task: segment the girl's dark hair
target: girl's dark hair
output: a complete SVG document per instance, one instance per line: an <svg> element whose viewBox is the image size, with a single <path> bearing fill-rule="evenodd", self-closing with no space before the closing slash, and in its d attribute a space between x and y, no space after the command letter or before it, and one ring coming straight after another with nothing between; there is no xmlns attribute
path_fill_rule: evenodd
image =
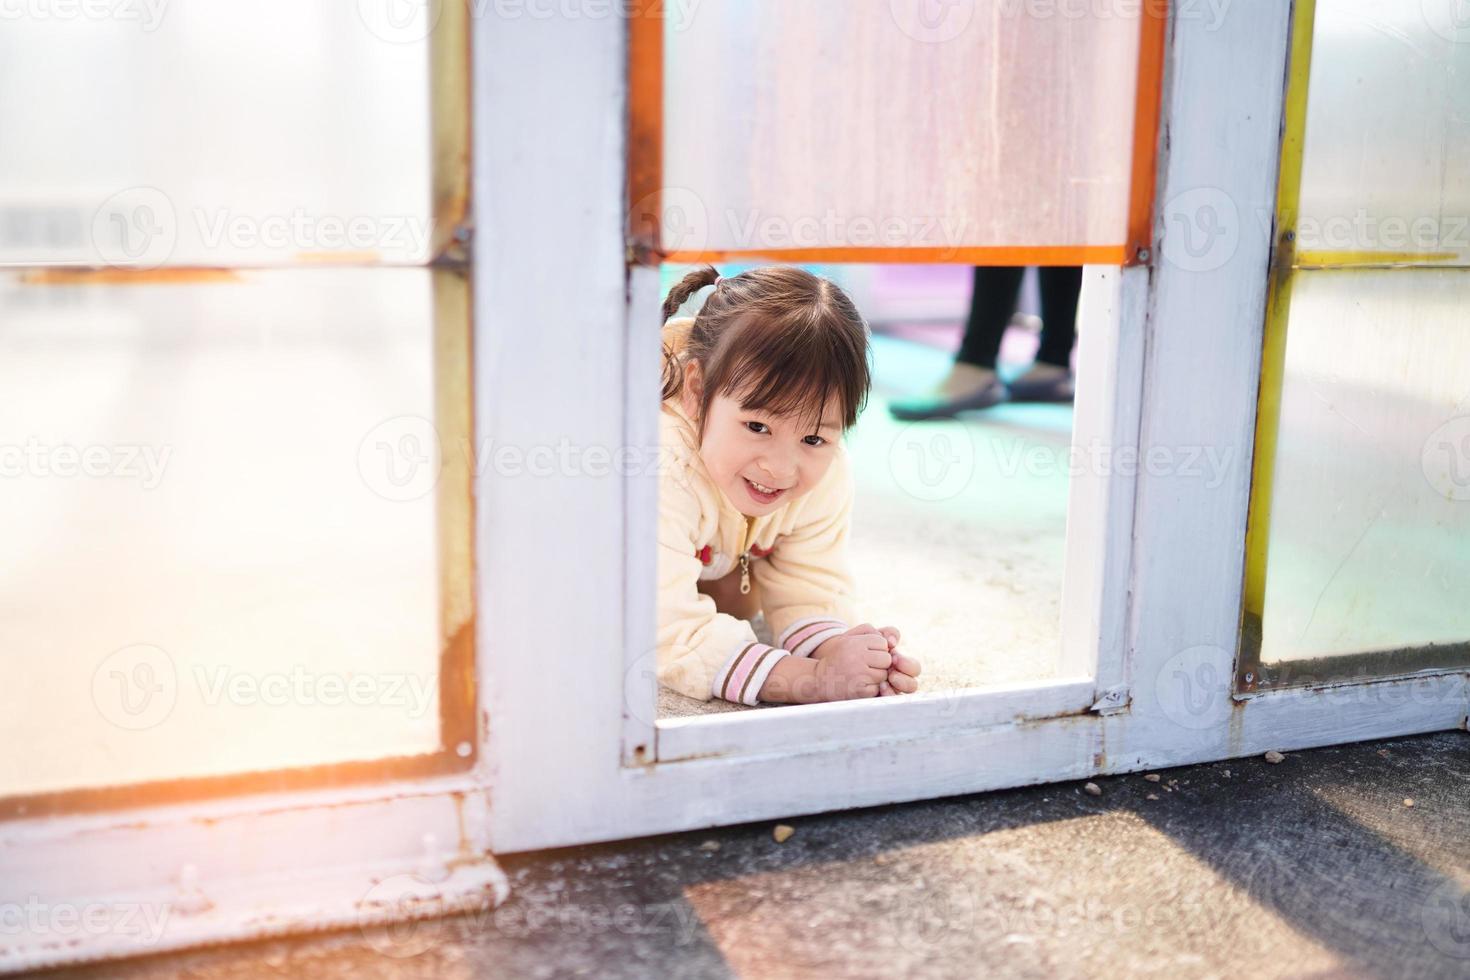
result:
<svg viewBox="0 0 1470 980"><path fill-rule="evenodd" d="M679 353L664 346L662 399L682 394L685 364L692 358L700 363L704 383L696 421L701 439L709 406L715 394L726 393L738 397L744 409L800 418L819 426L829 398L836 397L841 407L842 429L851 428L864 407L870 386L869 352L866 326L850 298L832 282L795 267L769 265L722 279L712 265L689 272L667 295L662 310L665 323L699 289L714 284Z"/></svg>

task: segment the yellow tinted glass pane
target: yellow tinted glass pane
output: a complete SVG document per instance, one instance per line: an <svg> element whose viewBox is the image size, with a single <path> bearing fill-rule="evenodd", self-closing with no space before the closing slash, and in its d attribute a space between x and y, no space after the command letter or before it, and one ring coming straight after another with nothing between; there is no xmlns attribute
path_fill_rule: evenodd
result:
<svg viewBox="0 0 1470 980"><path fill-rule="evenodd" d="M1470 271L1414 270L1303 271L1296 275L1292 293L1278 444L1275 454L1261 660L1271 662L1470 642L1470 604L1465 603L1465 583L1470 580L1470 339L1463 312L1470 307Z"/></svg>
<svg viewBox="0 0 1470 980"><path fill-rule="evenodd" d="M1297 236L1302 262L1351 260L1360 255L1464 264L1470 261L1470 44L1470 26L1462 0L1319 0L1316 9Z"/></svg>

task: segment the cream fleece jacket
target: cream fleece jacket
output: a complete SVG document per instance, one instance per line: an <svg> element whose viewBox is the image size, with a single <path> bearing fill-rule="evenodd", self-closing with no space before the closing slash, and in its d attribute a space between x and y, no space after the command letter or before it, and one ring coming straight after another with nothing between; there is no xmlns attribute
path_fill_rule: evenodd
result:
<svg viewBox="0 0 1470 980"><path fill-rule="evenodd" d="M781 657L809 655L821 643L855 623L854 586L846 554L854 491L848 455L840 441L828 471L813 489L761 518L746 518L711 479L699 456L697 428L674 398L663 403L660 422L661 470L658 533L658 675L661 683L686 696L702 700L716 697L749 705L756 705L762 685ZM698 592L698 581L720 578L738 568L743 555L777 646L759 643L749 622L717 611L713 599ZM670 320L663 330L664 343L678 353L692 320Z"/></svg>

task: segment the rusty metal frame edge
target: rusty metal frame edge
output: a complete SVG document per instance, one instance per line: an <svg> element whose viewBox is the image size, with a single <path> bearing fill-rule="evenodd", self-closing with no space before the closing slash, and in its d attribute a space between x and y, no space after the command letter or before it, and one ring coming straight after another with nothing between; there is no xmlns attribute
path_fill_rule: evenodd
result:
<svg viewBox="0 0 1470 980"><path fill-rule="evenodd" d="M1275 207L1269 265L1254 438L1251 455L1251 480L1242 571L1242 587L1233 688L1235 694L1251 693L1259 682L1266 562L1270 517L1270 501L1285 345L1286 312L1289 308L1297 205L1301 175L1315 0L1293 0L1285 69L1282 82L1282 113Z"/></svg>
<svg viewBox="0 0 1470 980"><path fill-rule="evenodd" d="M431 33L429 56L431 140L431 209L433 234L430 245L430 266L465 265L470 261L473 235L470 171L472 138L470 0L447 0Z"/></svg>

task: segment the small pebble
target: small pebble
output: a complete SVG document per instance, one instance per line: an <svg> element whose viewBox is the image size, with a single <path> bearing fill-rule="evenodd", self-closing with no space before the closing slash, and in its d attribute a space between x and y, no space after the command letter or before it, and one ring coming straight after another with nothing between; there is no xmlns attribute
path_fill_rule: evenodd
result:
<svg viewBox="0 0 1470 980"><path fill-rule="evenodd" d="M1415 804L1413 798L1405 798L1403 801L1403 805L1406 807L1413 807Z"/></svg>
<svg viewBox="0 0 1470 980"><path fill-rule="evenodd" d="M1156 801L1160 799L1159 795L1152 793L1146 795L1146 800Z"/></svg>
<svg viewBox="0 0 1470 980"><path fill-rule="evenodd" d="M700 846L700 850L708 852L718 851L721 846L719 841L715 840L705 840Z"/></svg>
<svg viewBox="0 0 1470 980"><path fill-rule="evenodd" d="M1377 755L1383 758L1387 758L1390 757L1390 752L1386 749L1381 749L1377 751Z"/></svg>
<svg viewBox="0 0 1470 980"><path fill-rule="evenodd" d="M1084 786L1085 792L1093 796L1102 796L1102 790L1095 782L1087 782Z"/></svg>
<svg viewBox="0 0 1470 980"><path fill-rule="evenodd" d="M1156 773L1147 773L1142 777L1146 780L1153 783L1159 783L1162 777Z"/></svg>
<svg viewBox="0 0 1470 980"><path fill-rule="evenodd" d="M879 854L874 856L874 863L878 865L886 865L890 863L891 858L886 854Z"/></svg>
<svg viewBox="0 0 1470 980"><path fill-rule="evenodd" d="M796 832L792 826L783 824L778 824L773 829L772 835L774 840L778 843L784 843Z"/></svg>
<svg viewBox="0 0 1470 980"><path fill-rule="evenodd" d="M1223 774L1224 778L1231 778L1231 771L1228 769L1224 769Z"/></svg>
<svg viewBox="0 0 1470 980"><path fill-rule="evenodd" d="M1278 764L1283 761L1285 757L1281 752L1274 750L1269 750L1264 754L1264 758L1267 763L1274 764Z"/></svg>

